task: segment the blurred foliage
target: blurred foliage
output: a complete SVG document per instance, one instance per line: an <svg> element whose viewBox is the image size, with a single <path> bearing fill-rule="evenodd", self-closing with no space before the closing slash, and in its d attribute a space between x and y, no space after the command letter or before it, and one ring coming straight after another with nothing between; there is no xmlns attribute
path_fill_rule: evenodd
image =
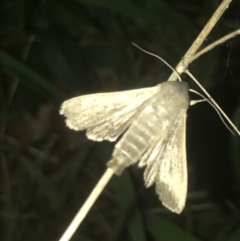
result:
<svg viewBox="0 0 240 241"><path fill-rule="evenodd" d="M159 61L141 52L130 44L133 42L166 59L172 66L176 65L218 6L221 1L159 0L111 0L50 0L46 1L26 0L1 0L1 7L1 153L1 240L7 241L24 240L57 240L61 235L106 168L105 163L109 160L113 146L112 142L94 143L86 139L84 132L77 133L66 128L63 119L58 113L60 103L65 99L82 94L120 90L151 86L167 79L171 71ZM185 210L179 215L174 214L164 208L157 198L153 187L145 190L142 178L142 170L132 167L125 171L121 177L114 177L95 204L72 240L136 241L171 240L195 241L200 240L231 241L240 240L240 137L232 136L223 125L214 111L206 104L199 104L189 109L187 140L189 177L188 199ZM236 38L214 49L191 64L190 69L236 124L240 127L240 78L239 67L240 37ZM206 41L205 46L239 27L240 4L238 0L233 1Z"/></svg>

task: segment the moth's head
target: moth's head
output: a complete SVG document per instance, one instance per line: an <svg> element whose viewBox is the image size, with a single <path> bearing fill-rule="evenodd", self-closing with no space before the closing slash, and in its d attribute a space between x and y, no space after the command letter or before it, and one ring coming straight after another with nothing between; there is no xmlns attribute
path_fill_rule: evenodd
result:
<svg viewBox="0 0 240 241"><path fill-rule="evenodd" d="M162 88L166 89L162 92L166 93L166 96L170 97L172 101L173 101L176 106L177 103L179 107L185 108L187 109L189 105L189 88L188 83L181 81L167 81L162 84L163 85Z"/></svg>
<svg viewBox="0 0 240 241"><path fill-rule="evenodd" d="M188 83L181 81L168 81L164 83L167 83L165 84L169 86L167 87L171 89L175 92L179 92L179 94L186 95L188 95L189 89Z"/></svg>

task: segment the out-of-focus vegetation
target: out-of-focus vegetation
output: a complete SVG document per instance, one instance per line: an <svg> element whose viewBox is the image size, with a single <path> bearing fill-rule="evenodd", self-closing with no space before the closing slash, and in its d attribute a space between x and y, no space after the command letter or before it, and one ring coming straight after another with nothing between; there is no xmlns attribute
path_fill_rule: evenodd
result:
<svg viewBox="0 0 240 241"><path fill-rule="evenodd" d="M46 1L24 0L1 0L1 194L1 240L8 241L58 240L69 223L105 170L105 163L109 160L113 146L112 142L94 143L86 139L84 132L77 133L68 129L58 112L60 103L68 98L83 94L101 92L116 91L151 86L167 79L171 72L163 63L141 52L130 44L133 42L166 59L172 66L176 65L218 6L221 1L162 0L50 0ZM234 136L225 128L212 108L206 102L189 108L188 116L187 137L189 184L187 204L182 214L174 214L162 207L153 188L145 189L142 178L142 171L134 166L125 171L121 177L114 177L95 204L72 240L123 241L195 241L199 240L232 241L240 241L240 144L239 137ZM227 113L232 120L240 127L240 56L240 38L237 37L216 48L191 64L189 68ZM238 0L233 1L206 41L205 46L239 27L240 4ZM195 87L189 79L190 86Z"/></svg>

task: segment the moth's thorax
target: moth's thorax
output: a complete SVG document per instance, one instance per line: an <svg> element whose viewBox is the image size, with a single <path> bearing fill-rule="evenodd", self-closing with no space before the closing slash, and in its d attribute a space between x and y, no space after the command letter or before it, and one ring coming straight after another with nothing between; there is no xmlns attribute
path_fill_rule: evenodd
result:
<svg viewBox="0 0 240 241"><path fill-rule="evenodd" d="M167 102L167 105L172 108L179 109L188 109L189 103L189 88L187 83L186 82L174 81L167 81L161 84L160 83L161 89L159 99L161 100L161 104L160 102L159 105L163 104L164 105L166 104L165 101Z"/></svg>

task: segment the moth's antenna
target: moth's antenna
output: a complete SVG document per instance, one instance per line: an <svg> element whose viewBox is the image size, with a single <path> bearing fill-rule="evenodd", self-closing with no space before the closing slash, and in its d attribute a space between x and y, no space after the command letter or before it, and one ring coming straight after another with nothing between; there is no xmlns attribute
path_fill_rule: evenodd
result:
<svg viewBox="0 0 240 241"><path fill-rule="evenodd" d="M133 45L139 49L147 54L148 54L157 58L167 65L173 72L175 72L178 77L179 81L183 81L182 80L178 72L168 63L162 58L159 56L150 52L145 50L137 45L138 44L132 43Z"/></svg>
<svg viewBox="0 0 240 241"><path fill-rule="evenodd" d="M237 133L240 137L240 132L237 128L228 117L224 112L218 105L214 100L202 86L197 80L190 72L191 71L187 70L184 72L187 73L193 80L201 89L206 95L207 96L209 101L211 101L212 104L214 104L214 106L218 109L222 116L224 116L224 117L232 127Z"/></svg>
<svg viewBox="0 0 240 241"><path fill-rule="evenodd" d="M112 169L111 168L107 168L107 169L99 181L90 194L87 199L82 206L75 216L74 218L62 236L59 240L60 241L69 241L76 230L83 220L95 201L101 193L102 191L113 175L114 173Z"/></svg>
<svg viewBox="0 0 240 241"><path fill-rule="evenodd" d="M197 101L197 102L206 101L214 108L221 120L227 129L234 135L235 135L228 125L227 125L218 109L216 107L211 101L204 96L198 92L194 90L190 89L189 91L190 91L202 97L203 99L204 100ZM195 104L196 102L194 103L192 104L191 103L190 101L190 105L192 105Z"/></svg>

